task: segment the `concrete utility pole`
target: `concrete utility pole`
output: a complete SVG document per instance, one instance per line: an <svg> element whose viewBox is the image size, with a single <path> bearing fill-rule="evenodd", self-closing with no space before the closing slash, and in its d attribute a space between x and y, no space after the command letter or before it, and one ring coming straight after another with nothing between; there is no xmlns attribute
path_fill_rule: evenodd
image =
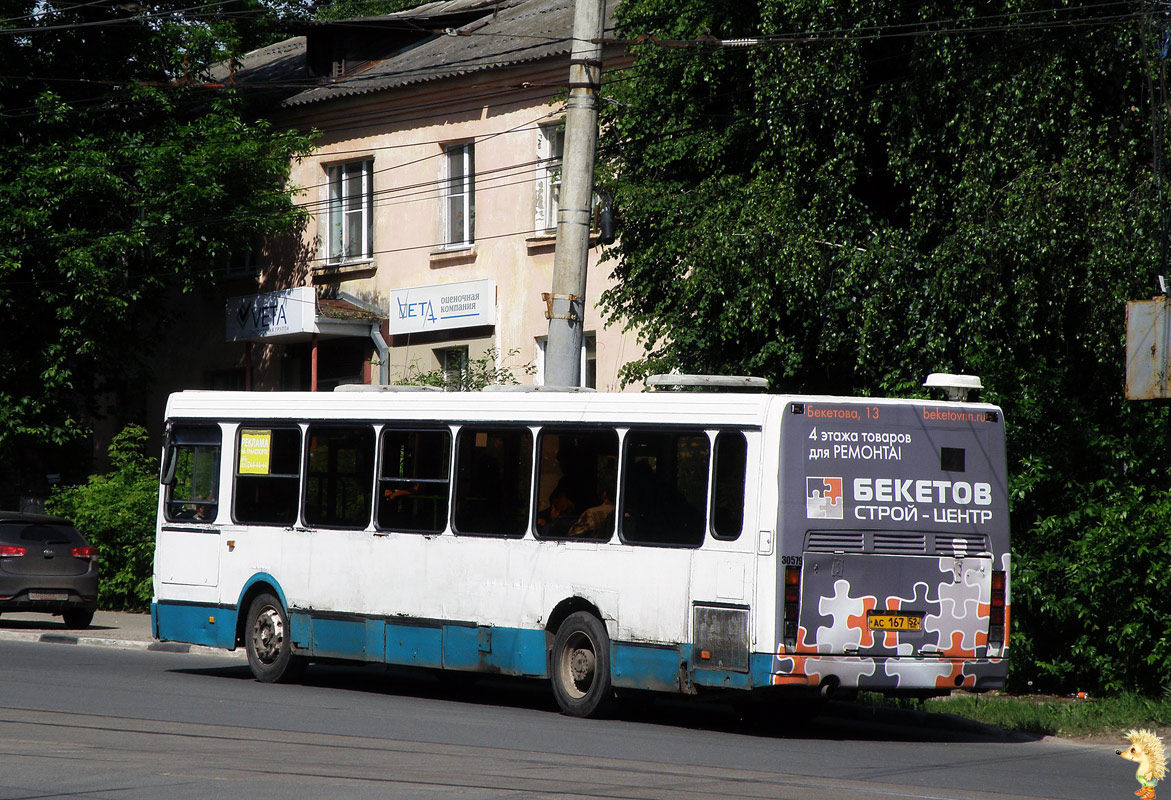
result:
<svg viewBox="0 0 1171 800"><path fill-rule="evenodd" d="M552 288L548 310L549 326L545 367L545 383L552 386L576 387L581 385L581 360L590 228L592 215L593 176L597 138L598 97L602 68L602 41L604 30L606 0L576 0L574 16L569 85Z"/></svg>

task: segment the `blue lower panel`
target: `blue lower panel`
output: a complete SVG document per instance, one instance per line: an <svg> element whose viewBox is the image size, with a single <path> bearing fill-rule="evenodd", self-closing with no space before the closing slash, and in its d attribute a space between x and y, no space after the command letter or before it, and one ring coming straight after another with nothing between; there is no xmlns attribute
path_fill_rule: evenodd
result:
<svg viewBox="0 0 1171 800"><path fill-rule="evenodd" d="M386 663L414 666L439 668L443 666L443 643L442 630L439 626L430 627L396 624L385 624L385 659Z"/></svg>
<svg viewBox="0 0 1171 800"><path fill-rule="evenodd" d="M720 670L697 669L691 673L692 682L697 685L710 688L733 689L747 689L751 688L749 673Z"/></svg>
<svg viewBox="0 0 1171 800"><path fill-rule="evenodd" d="M682 657L680 648L671 646L656 646L617 642L612 645L612 681L615 687L674 692L679 690L681 664L687 659ZM691 651L686 647L685 652Z"/></svg>
<svg viewBox="0 0 1171 800"><path fill-rule="evenodd" d="M443 666L448 669L463 670L521 676L544 676L546 672L546 639L544 631L539 630L443 625Z"/></svg>
<svg viewBox="0 0 1171 800"><path fill-rule="evenodd" d="M159 641L175 641L234 650L237 610L217 606L161 603L153 603L151 608L153 629Z"/></svg>
<svg viewBox="0 0 1171 800"><path fill-rule="evenodd" d="M316 656L360 660L367 660L367 621L363 619L335 619L314 617L311 622L311 653ZM382 652L382 646L375 648L375 659L379 659Z"/></svg>

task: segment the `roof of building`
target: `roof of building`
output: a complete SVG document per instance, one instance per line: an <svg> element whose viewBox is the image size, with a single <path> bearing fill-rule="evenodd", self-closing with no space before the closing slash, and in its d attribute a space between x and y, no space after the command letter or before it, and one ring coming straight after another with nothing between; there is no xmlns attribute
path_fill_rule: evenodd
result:
<svg viewBox="0 0 1171 800"><path fill-rule="evenodd" d="M442 0L389 15L348 20L311 22L304 35L247 53L232 64L216 67L214 79L281 93L281 106L296 106L401 87L570 54L574 0ZM330 77L330 68L342 51L348 59L338 77Z"/></svg>

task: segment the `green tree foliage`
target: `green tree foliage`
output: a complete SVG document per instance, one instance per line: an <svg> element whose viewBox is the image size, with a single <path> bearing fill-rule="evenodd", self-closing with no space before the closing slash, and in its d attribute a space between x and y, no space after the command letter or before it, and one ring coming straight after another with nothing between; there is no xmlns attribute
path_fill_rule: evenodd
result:
<svg viewBox="0 0 1171 800"><path fill-rule="evenodd" d="M601 184L615 197L620 239L612 250L617 285L603 296L608 312L646 337L647 355L627 370L627 377L669 370L764 375L783 391L912 395L934 370L980 374L987 399L1004 406L1009 430L1016 573L1012 681L1017 687L1153 690L1171 674L1171 655L1159 644L1171 634L1171 599L1156 576L1168 567L1168 432L1166 410L1124 401L1124 302L1152 295L1160 258L1160 191L1152 133L1152 77L1158 73L1157 27L1127 5L1061 7L1036 1L894 4L808 0L626 0L619 8L622 35L633 40L634 64L607 84Z"/></svg>
<svg viewBox="0 0 1171 800"><path fill-rule="evenodd" d="M47 445L63 445L84 435L97 398L112 408L133 409L142 377L138 368L160 320L156 310L162 296L203 285L231 254L250 248L257 234L292 232L302 220L285 189L290 159L308 150L309 141L301 135L276 131L248 115L234 92L208 83L209 65L270 36L260 5L242 0L202 7L178 2L153 6L0 0L0 149L0 340L0 461L34 473L39 464L17 459Z"/></svg>
<svg viewBox="0 0 1171 800"><path fill-rule="evenodd" d="M112 468L107 474L91 476L86 484L57 488L46 505L51 513L68 518L100 553L99 607L113 610L146 610L153 594L151 582L158 497L158 474L156 461L147 455L147 431L139 426L127 426L112 441L108 453Z"/></svg>

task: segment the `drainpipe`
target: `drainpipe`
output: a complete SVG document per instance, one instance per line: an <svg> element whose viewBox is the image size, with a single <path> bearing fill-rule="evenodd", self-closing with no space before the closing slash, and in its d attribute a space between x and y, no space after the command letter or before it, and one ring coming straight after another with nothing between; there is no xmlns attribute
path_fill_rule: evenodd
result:
<svg viewBox="0 0 1171 800"><path fill-rule="evenodd" d="M381 321L376 321L371 324L371 329L370 334L378 354L379 364L379 385L387 385L389 377L389 347L382 334L381 329Z"/></svg>
<svg viewBox="0 0 1171 800"><path fill-rule="evenodd" d="M315 392L319 389L317 385L318 379L318 352L319 336L316 332L312 334L311 355L311 365L310 388L310 392Z"/></svg>

